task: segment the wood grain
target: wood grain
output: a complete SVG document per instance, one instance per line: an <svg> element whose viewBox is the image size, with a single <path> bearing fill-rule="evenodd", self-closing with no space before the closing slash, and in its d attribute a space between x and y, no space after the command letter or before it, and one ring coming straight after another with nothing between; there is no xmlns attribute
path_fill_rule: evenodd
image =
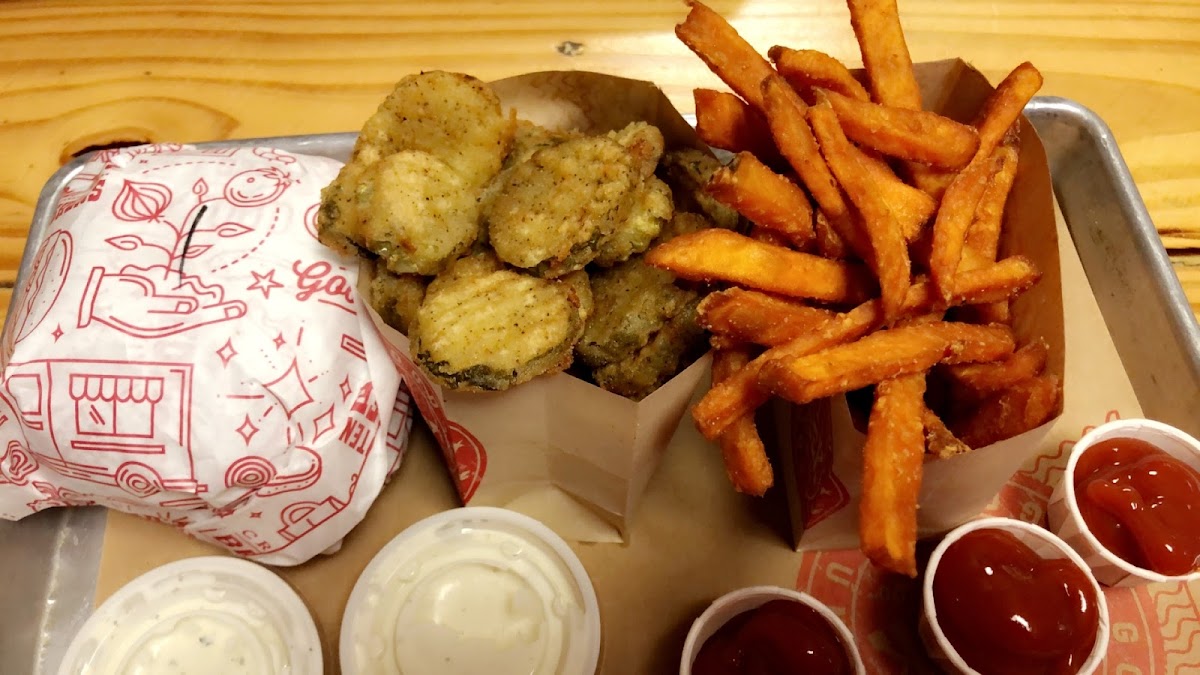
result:
<svg viewBox="0 0 1200 675"><path fill-rule="evenodd" d="M558 2L433 2L410 0L323 3L273 2L42 2L11 0L0 4L0 144L8 160L0 164L0 287L12 285L39 189L61 163L86 146L117 141L188 141L352 130L358 128L397 79L414 70L438 68L460 70L488 79L542 69L585 69L656 81L681 110L691 110L691 88L721 84L671 33L686 11L678 0L630 0ZM914 61L962 56L996 80L1022 60L1034 61L1047 77L1042 93L1075 98L1100 114L1113 129L1194 309L1200 310L1200 164L1193 149L1200 143L1200 0L982 1L906 0L900 4ZM763 52L774 44L821 49L855 64L860 60L841 0L713 1L711 6L726 15L752 44ZM0 310L6 310L9 298L0 295Z"/></svg>

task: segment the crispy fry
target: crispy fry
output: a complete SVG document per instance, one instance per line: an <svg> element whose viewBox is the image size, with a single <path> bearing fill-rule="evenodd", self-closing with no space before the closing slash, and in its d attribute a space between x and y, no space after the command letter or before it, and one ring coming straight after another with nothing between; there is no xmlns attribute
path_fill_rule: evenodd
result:
<svg viewBox="0 0 1200 675"><path fill-rule="evenodd" d="M786 178L774 172L749 153L739 153L729 166L716 170L705 190L717 200L736 210L757 225L770 229L781 234L796 248L804 248L813 238L812 209L807 196L803 190Z"/></svg>
<svg viewBox="0 0 1200 675"><path fill-rule="evenodd" d="M905 169L912 184L937 202L941 201L950 184L957 175L956 171L942 169L917 163L906 163Z"/></svg>
<svg viewBox="0 0 1200 675"><path fill-rule="evenodd" d="M911 242L919 236L924 226L937 210L937 202L922 190L912 187L899 178L889 165L879 157L864 151L851 143L850 149L874 180L881 196L890 209L905 240Z"/></svg>
<svg viewBox="0 0 1200 675"><path fill-rule="evenodd" d="M972 449L958 439L946 426L940 417L929 408L925 408L922 413L922 421L924 429L926 454L943 459L968 452Z"/></svg>
<svg viewBox="0 0 1200 675"><path fill-rule="evenodd" d="M741 97L756 108L763 110L760 82L775 72L769 63L748 43L737 32L725 19L698 0L686 0L691 9L685 20L676 26L675 35L694 52L703 62Z"/></svg>
<svg viewBox="0 0 1200 675"><path fill-rule="evenodd" d="M974 213L972 222L966 235L962 265L966 268L973 268L996 260L1006 201L1015 179L1018 166L1018 152L1016 148L1006 145L997 149L993 166L994 171L990 177Z"/></svg>
<svg viewBox="0 0 1200 675"><path fill-rule="evenodd" d="M768 52L769 59L774 63L779 73L798 91L815 88L829 89L858 100L869 101L871 96L864 87L842 63L828 54L814 50L798 50L780 46L772 46Z"/></svg>
<svg viewBox="0 0 1200 675"><path fill-rule="evenodd" d="M701 301L697 311L700 325L711 332L736 342L751 342L770 347L784 344L820 327L837 316L836 312L807 306L797 301L750 290L732 288L710 294Z"/></svg>
<svg viewBox="0 0 1200 675"><path fill-rule="evenodd" d="M859 528L862 551L869 559L885 569L912 577L916 576L917 509L924 457L925 443L921 413L924 408L923 396L926 386L924 373L916 373L879 382L869 420L867 438L863 449L862 498L860 505Z"/></svg>
<svg viewBox="0 0 1200 675"><path fill-rule="evenodd" d="M979 134L979 148L976 156L990 156L1019 117L1025 106L1040 88L1043 82L1042 74L1031 64L1026 62L1016 67L997 87L989 97L974 124Z"/></svg>
<svg viewBox="0 0 1200 675"><path fill-rule="evenodd" d="M945 298L949 298L953 281L961 262L966 234L992 171L993 161L991 157L977 158L954 179L943 198L933 227L932 244L929 262L930 273L938 289Z"/></svg>
<svg viewBox="0 0 1200 675"><path fill-rule="evenodd" d="M1046 364L1049 349L1046 342L1040 338L1024 345L1002 361L951 366L946 371L957 393L957 397L977 400L1040 374Z"/></svg>
<svg viewBox="0 0 1200 675"><path fill-rule="evenodd" d="M852 251L831 224L822 211L816 209L814 219L814 230L816 250L824 257L836 260L844 260L852 255Z"/></svg>
<svg viewBox="0 0 1200 675"><path fill-rule="evenodd" d="M727 230L707 229L677 237L650 250L645 257L647 263L671 272L678 277L695 281L726 281L757 289L789 296L808 298L833 303L860 302L872 294L875 286L869 272L860 265L829 260L813 255L773 246Z"/></svg>
<svg viewBox="0 0 1200 675"><path fill-rule="evenodd" d="M829 168L821 154L813 133L805 117L807 106L781 76L774 75L763 81L762 86L767 118L776 145L813 196L831 226L861 259L869 260L870 244L856 222Z"/></svg>
<svg viewBox="0 0 1200 675"><path fill-rule="evenodd" d="M810 125L818 139L821 150L830 168L860 213L871 245L875 270L880 283L885 323L889 323L899 316L910 282L911 272L906 243L873 179L854 155L851 144L843 133L832 108L825 104L809 108L808 114Z"/></svg>
<svg viewBox="0 0 1200 675"><path fill-rule="evenodd" d="M889 106L918 110L922 108L921 94L917 83L899 17L896 0L847 0L853 30L859 44L874 100Z"/></svg>
<svg viewBox="0 0 1200 675"><path fill-rule="evenodd" d="M787 359L801 357L838 344L855 340L866 334L873 328L880 313L878 300L872 300L823 324L820 328L805 334L790 342L770 349L760 355L729 379L711 388L692 409L692 415L700 432L710 440L716 440L733 421L760 406L769 399L770 394L758 385L760 371L764 364L774 359Z"/></svg>
<svg viewBox="0 0 1200 675"><path fill-rule="evenodd" d="M697 133L704 142L710 146L733 152L749 151L774 167L781 160L763 114L744 102L734 94L707 89L695 89L694 94Z"/></svg>
<svg viewBox="0 0 1200 675"><path fill-rule="evenodd" d="M995 359L1013 350L1013 337L1007 327L985 327L949 322L934 322L875 332L854 342L835 346L800 358L780 357L770 359L763 365L759 374L759 384L777 395L799 404L865 387L890 378L926 371L939 361L958 363Z"/></svg>
<svg viewBox="0 0 1200 675"><path fill-rule="evenodd" d="M856 142L890 156L949 169L959 169L967 165L975 155L979 145L979 137L974 129L932 112L885 106L848 97L829 90L818 90L818 97L830 102L847 136Z"/></svg>
<svg viewBox="0 0 1200 675"><path fill-rule="evenodd" d="M773 483L773 471L755 424L754 411L737 418L721 435L719 441L727 473L737 491L755 496L761 496ZM714 383L726 382L751 361L749 349L744 347L716 351L713 356L712 375Z"/></svg>
<svg viewBox="0 0 1200 675"><path fill-rule="evenodd" d="M955 435L972 448L982 448L1000 440L1008 439L1037 427L1052 418L1058 410L1061 383L1056 375L1047 374L1026 380L993 395L987 399L969 416L951 425Z"/></svg>
<svg viewBox="0 0 1200 675"><path fill-rule="evenodd" d="M960 273L953 280L950 305L985 303L1004 301L1032 287L1040 279L1041 273L1032 262L1022 256L1012 256L1001 261L988 266Z"/></svg>
<svg viewBox="0 0 1200 675"><path fill-rule="evenodd" d="M930 324L879 331L853 342L832 347L798 358L774 358L764 363L759 374L759 384L771 392L798 405L868 386L894 377L923 372L938 362L945 355L950 341L938 332L937 325Z"/></svg>

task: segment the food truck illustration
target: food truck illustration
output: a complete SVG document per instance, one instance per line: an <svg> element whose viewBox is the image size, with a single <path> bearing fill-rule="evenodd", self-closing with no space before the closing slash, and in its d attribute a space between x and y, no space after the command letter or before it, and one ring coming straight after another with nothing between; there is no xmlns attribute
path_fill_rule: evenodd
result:
<svg viewBox="0 0 1200 675"><path fill-rule="evenodd" d="M192 364L158 362L138 362L68 359L51 359L9 364L3 392L15 409L30 441L28 451L31 461L49 466L63 476L98 484L115 486L134 496L143 498L165 491L201 494L209 488L196 481L192 456Z"/></svg>

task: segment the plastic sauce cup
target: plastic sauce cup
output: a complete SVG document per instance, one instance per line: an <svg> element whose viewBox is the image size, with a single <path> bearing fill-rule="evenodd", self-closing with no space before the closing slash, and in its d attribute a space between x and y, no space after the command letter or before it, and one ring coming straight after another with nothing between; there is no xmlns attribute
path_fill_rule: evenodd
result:
<svg viewBox="0 0 1200 675"><path fill-rule="evenodd" d="M58 670L59 675L112 675L139 672L203 675L209 673L256 675L263 673L289 673L293 675L320 675L323 671L322 652L316 627L305 605L285 581L258 564L232 557L210 556L182 560L153 569L119 589L94 612L71 643Z"/></svg>
<svg viewBox="0 0 1200 675"><path fill-rule="evenodd" d="M774 586L756 586L734 590L716 599L693 623L686 638L680 662L680 675L691 675L693 665L703 646L719 629L736 616L755 609L771 601L783 599L800 603L817 611L836 631L842 642L855 674L865 675L866 671L852 634L846 625L828 606L809 595L795 590Z"/></svg>
<svg viewBox="0 0 1200 675"><path fill-rule="evenodd" d="M969 522L949 532L935 549L927 565L922 588L922 612L919 619L919 632L926 651L943 672L966 675L979 675L977 671L970 667L957 652L944 633L939 623L933 592L933 584L940 562L947 549L969 532L985 529L998 529L1011 533L1044 559L1067 558L1085 573L1093 590L1098 611L1098 629L1093 649L1076 674L1089 675L1098 668L1106 653L1110 636L1109 614L1104 594L1081 557L1067 544L1049 531L1026 522L1008 518L990 517Z"/></svg>
<svg viewBox="0 0 1200 675"><path fill-rule="evenodd" d="M388 675L406 673L517 675L591 675L597 668L601 644L600 616L594 589L586 571L570 547L543 523L513 511L488 507L466 507L446 511L418 522L399 534L378 553L359 578L347 604L340 637L340 663L344 675Z"/></svg>
<svg viewBox="0 0 1200 675"><path fill-rule="evenodd" d="M1084 560L1100 583L1113 587L1132 587L1158 582L1181 581L1189 582L1200 579L1200 570L1184 575L1170 576L1135 566L1105 548L1088 529L1077 504L1074 486L1075 466L1084 452L1101 441L1113 438L1133 438L1147 442L1200 472L1200 441L1180 430L1159 422L1143 419L1114 420L1097 427L1085 435L1074 445L1067 463L1064 476L1053 492L1048 507L1049 528L1074 548Z"/></svg>

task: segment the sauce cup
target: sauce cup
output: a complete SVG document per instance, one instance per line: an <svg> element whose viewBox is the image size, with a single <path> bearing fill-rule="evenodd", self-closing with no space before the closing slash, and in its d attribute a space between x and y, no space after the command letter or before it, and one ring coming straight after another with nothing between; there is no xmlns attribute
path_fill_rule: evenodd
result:
<svg viewBox="0 0 1200 675"><path fill-rule="evenodd" d="M1200 571L1184 575L1170 576L1136 566L1121 558L1103 546L1088 529L1078 505L1074 486L1076 465L1082 454L1099 442L1114 438L1133 438L1147 442L1200 472L1200 441L1180 430L1162 423L1145 419L1114 420L1097 427L1082 437L1073 447L1062 479L1053 491L1048 507L1049 528L1070 545L1082 558L1100 583L1112 587L1131 587L1160 582L1200 580Z"/></svg>
<svg viewBox="0 0 1200 675"><path fill-rule="evenodd" d="M787 588L772 586L756 586L734 590L718 598L693 622L686 639L680 663L679 675L692 675L692 667L703 646L719 629L736 616L754 610L770 601L782 599L800 603L813 609L833 627L843 644L855 675L865 675L866 671L852 634L843 621L826 605L809 595Z"/></svg>
<svg viewBox="0 0 1200 675"><path fill-rule="evenodd" d="M360 576L347 603L340 636L340 664L344 675L388 675L404 673L559 675L591 675L596 671L601 647L601 627L597 598L587 572L568 544L538 520L507 509L487 507L464 507L442 512L415 523L386 544Z"/></svg>
<svg viewBox="0 0 1200 675"><path fill-rule="evenodd" d="M928 654L943 672L959 675L979 675L978 671L969 666L947 638L939 622L937 610L934 600L933 583L943 556L949 547L970 532L986 529L998 529L1011 533L1044 559L1068 559L1084 572L1094 593L1099 618L1096 639L1091 652L1078 671L1076 675L1089 675L1097 670L1107 651L1110 632L1108 608L1102 591L1080 556L1067 544L1049 531L1026 522L1008 518L988 517L968 522L947 534L935 549L926 567L922 590L922 609L918 627L922 642Z"/></svg>

